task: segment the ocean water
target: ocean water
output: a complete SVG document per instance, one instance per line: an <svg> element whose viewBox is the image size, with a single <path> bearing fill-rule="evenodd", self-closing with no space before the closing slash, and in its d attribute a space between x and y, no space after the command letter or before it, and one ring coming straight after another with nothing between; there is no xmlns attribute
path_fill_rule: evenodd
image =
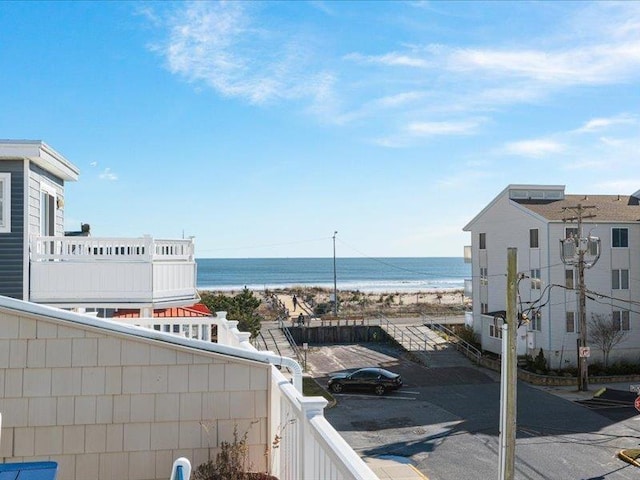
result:
<svg viewBox="0 0 640 480"><path fill-rule="evenodd" d="M471 277L471 265L464 262L463 257L425 257L397 258L336 258L336 277L338 290L359 290L365 292L408 292L463 289L464 279ZM240 289L245 286L253 290L284 288L293 286L333 288L334 276L333 258L266 258L264 259L197 259L197 285L198 289L227 291Z"/></svg>

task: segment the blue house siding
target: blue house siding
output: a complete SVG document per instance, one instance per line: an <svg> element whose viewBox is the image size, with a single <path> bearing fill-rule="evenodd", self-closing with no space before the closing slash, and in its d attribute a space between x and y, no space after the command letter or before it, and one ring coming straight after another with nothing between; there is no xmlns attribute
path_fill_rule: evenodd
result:
<svg viewBox="0 0 640 480"><path fill-rule="evenodd" d="M11 233L0 233L0 295L19 299L23 299L23 291L24 233L25 219L24 196L24 163L20 160L3 160L0 164L0 172L7 172L11 174Z"/></svg>

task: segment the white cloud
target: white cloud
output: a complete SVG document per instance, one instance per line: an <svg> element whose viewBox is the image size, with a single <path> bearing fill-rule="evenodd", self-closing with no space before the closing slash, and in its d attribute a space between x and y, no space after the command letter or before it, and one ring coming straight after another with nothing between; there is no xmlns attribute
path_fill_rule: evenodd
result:
<svg viewBox="0 0 640 480"><path fill-rule="evenodd" d="M625 124L636 124L637 120L634 116L626 114L616 116L607 118L596 118L590 120L577 130L578 133L586 133L603 130L611 126Z"/></svg>
<svg viewBox="0 0 640 480"><path fill-rule="evenodd" d="M163 55L170 71L194 83L207 85L225 96L242 98L253 104L261 104L279 99L292 99L307 98L314 102L320 97L326 96L326 90L332 85L326 81L329 76L320 69L310 68L311 55L304 41L304 35L294 31L269 29L255 24L249 10L259 5L240 2L195 2L186 4L169 22L169 37L164 45L157 45L152 48Z"/></svg>
<svg viewBox="0 0 640 480"><path fill-rule="evenodd" d="M98 162L96 161L94 161L89 164L91 165L89 166L94 167L98 166Z"/></svg>
<svg viewBox="0 0 640 480"><path fill-rule="evenodd" d="M431 122L414 122L408 125L406 129L409 134L413 136L426 136L449 135L469 135L475 133L476 129L480 125L479 121L471 120L473 121L461 121L457 122L453 121Z"/></svg>
<svg viewBox="0 0 640 480"><path fill-rule="evenodd" d="M425 96L425 92L415 91L405 92L380 98L374 101L373 103L381 107L388 108L392 108L404 106L423 99Z"/></svg>
<svg viewBox="0 0 640 480"><path fill-rule="evenodd" d="M117 174L113 173L110 168L105 168L99 175L99 179L110 181L114 181L118 180L118 178Z"/></svg>
<svg viewBox="0 0 640 480"><path fill-rule="evenodd" d="M385 66L397 66L419 68L424 68L430 65L426 59L395 52L391 52L383 55L375 55L368 56L355 53L348 54L343 57L346 60L350 60L364 64L373 64Z"/></svg>
<svg viewBox="0 0 640 480"><path fill-rule="evenodd" d="M563 152L566 148L564 145L555 141L546 139L537 139L533 140L526 140L514 142L506 144L503 150L505 154L536 158L544 157L550 154L555 154Z"/></svg>

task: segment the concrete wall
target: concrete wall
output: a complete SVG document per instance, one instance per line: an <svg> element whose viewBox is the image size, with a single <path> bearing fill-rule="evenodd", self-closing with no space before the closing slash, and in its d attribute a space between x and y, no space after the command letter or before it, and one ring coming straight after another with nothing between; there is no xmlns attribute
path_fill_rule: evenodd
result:
<svg viewBox="0 0 640 480"><path fill-rule="evenodd" d="M3 422L0 449L0 462L51 460L59 462L59 480L116 479L141 480L169 478L172 461L181 456L189 457L194 467L214 456L221 441L233 441L234 426L241 435L247 430L251 463L256 471L266 470L265 450L269 444L267 418L271 369L269 365L189 348L140 336L111 331L58 319L16 313L0 308L0 410Z"/></svg>

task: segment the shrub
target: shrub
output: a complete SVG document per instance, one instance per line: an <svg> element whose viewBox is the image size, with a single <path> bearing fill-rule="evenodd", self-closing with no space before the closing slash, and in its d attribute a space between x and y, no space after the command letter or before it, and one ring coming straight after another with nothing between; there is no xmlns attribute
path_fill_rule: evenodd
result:
<svg viewBox="0 0 640 480"><path fill-rule="evenodd" d="M323 302L324 303L319 303L314 307L313 311L315 315L319 316L324 315L330 312L332 307L333 306L329 303Z"/></svg>
<svg viewBox="0 0 640 480"><path fill-rule="evenodd" d="M239 438L236 425L234 429L234 439L232 443L226 442L222 442L215 461L210 460L198 466L194 471L192 476L193 480L277 480L276 478L268 474L260 472L254 473L246 471L251 468L248 464L248 451L247 438L248 432L245 432L243 436Z"/></svg>

